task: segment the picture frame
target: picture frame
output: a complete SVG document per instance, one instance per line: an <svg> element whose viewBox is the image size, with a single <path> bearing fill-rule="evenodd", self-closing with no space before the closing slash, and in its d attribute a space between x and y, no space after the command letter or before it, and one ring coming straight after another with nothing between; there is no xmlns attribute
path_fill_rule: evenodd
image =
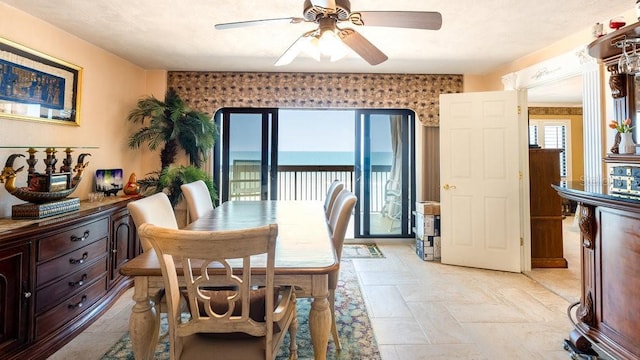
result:
<svg viewBox="0 0 640 360"><path fill-rule="evenodd" d="M0 119L5 118L21 120L42 121L55 124L79 126L82 73L83 69L78 66L31 49L4 38L0 37Z"/></svg>
<svg viewBox="0 0 640 360"><path fill-rule="evenodd" d="M112 194L116 195L118 191L122 190L124 182L123 179L123 169L97 169L95 176L95 184L96 192L101 192L108 196Z"/></svg>

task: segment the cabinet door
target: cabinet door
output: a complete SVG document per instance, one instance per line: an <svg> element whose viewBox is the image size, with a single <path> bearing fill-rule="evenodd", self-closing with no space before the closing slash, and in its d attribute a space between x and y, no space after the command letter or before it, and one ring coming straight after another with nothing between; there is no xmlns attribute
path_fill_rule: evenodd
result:
<svg viewBox="0 0 640 360"><path fill-rule="evenodd" d="M127 210L123 210L112 215L111 222L111 248L110 254L111 258L110 275L109 282L112 283L120 278L119 268L125 263L136 256L135 228L132 220Z"/></svg>
<svg viewBox="0 0 640 360"><path fill-rule="evenodd" d="M31 300L31 293L29 281L30 243L20 245L11 247L0 248L0 354L16 348L27 341L28 328L28 311Z"/></svg>

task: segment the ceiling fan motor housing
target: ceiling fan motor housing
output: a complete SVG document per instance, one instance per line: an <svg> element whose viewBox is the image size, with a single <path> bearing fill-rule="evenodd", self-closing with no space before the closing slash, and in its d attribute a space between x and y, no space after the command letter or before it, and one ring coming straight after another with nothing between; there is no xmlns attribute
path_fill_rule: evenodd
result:
<svg viewBox="0 0 640 360"><path fill-rule="evenodd" d="M350 0L336 0L335 2L336 6L335 11L332 9L327 9L322 7L316 6L312 4L311 0L305 0L304 5L303 15L305 20L315 22L322 18L327 17L332 15L336 17L338 21L343 21L348 19L351 11L350 4Z"/></svg>

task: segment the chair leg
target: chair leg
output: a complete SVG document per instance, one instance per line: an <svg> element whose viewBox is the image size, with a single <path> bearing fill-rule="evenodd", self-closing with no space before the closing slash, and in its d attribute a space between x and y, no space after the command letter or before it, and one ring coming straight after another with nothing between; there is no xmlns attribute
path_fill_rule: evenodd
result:
<svg viewBox="0 0 640 360"><path fill-rule="evenodd" d="M336 349L337 351L341 350L341 345L338 334L335 315L335 289L331 289L330 291L329 289L329 299L330 307L332 322L331 329L332 335Z"/></svg>
<svg viewBox="0 0 640 360"><path fill-rule="evenodd" d="M298 349L296 339L298 327L297 308L294 304L293 318L289 327L289 331L290 343L289 352L290 350L289 360L297 360L298 356L297 349Z"/></svg>

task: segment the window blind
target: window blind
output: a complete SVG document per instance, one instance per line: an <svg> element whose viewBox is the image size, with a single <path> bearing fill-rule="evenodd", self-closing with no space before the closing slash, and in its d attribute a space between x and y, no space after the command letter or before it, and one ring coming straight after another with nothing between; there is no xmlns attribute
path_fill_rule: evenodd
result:
<svg viewBox="0 0 640 360"><path fill-rule="evenodd" d="M529 130L529 144L533 145L536 144L543 148L550 149L560 149L564 150L560 154L560 175L562 180L566 179L568 171L568 159L567 155L568 151L568 129L566 124L560 124L556 121L530 121Z"/></svg>

